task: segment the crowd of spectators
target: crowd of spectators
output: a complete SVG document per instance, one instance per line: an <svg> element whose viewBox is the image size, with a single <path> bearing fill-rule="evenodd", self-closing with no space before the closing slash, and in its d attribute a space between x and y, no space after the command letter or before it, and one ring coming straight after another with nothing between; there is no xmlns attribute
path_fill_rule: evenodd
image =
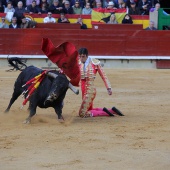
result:
<svg viewBox="0 0 170 170"><path fill-rule="evenodd" d="M15 21L17 25L12 27L16 28L21 27L24 23L25 18L24 15L25 13L34 14L47 14L47 17L44 18L44 23L50 23L48 22L54 23L56 22L55 18L52 17L52 14L60 14L60 18L58 18L58 23L70 23L68 19L65 16L65 14L73 14L88 15L92 13L92 9L102 9L104 8L109 10L116 9L126 9L128 15L126 15L122 21L122 23L128 23L132 24L133 22L131 18L131 15L149 15L149 11L152 9L156 9L156 6L160 6L159 1L160 0L0 0L0 10L1 14L2 12L6 13L6 15L5 19L7 19L11 24L15 25ZM115 24L117 23L116 16L112 14L109 21L107 23ZM28 26L32 24L27 23L24 24ZM2 22L1 25L3 24Z"/></svg>
<svg viewBox="0 0 170 170"><path fill-rule="evenodd" d="M18 13L27 13L31 14L35 13L40 14L51 12L53 14L58 14L62 13L69 14L91 14L93 8L99 8L116 9L120 9L125 8L132 12L131 13L131 14L140 15L149 15L149 12L150 8L154 7L156 3L159 3L159 0L0 0L0 12L5 12L3 13L12 12L17 13L16 18ZM133 13L135 8L137 9L137 12Z"/></svg>

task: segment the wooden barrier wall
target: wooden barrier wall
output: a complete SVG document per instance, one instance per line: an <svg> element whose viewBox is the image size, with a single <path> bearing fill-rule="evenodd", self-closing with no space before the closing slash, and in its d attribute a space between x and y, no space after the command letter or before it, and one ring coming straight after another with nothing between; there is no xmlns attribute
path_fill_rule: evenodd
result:
<svg viewBox="0 0 170 170"><path fill-rule="evenodd" d="M37 23L36 26L36 28L40 28L51 29L69 29L67 28L72 29L80 29L81 28L80 24L74 23L75 24L66 23L62 24L64 23L56 23L58 24L54 23Z"/></svg>
<svg viewBox="0 0 170 170"><path fill-rule="evenodd" d="M72 42L77 48L84 47L88 47L90 55L98 55L103 56L107 55L112 56L169 56L170 41L169 39L170 31L148 31L140 29L134 30L128 29L128 25L124 25L124 29L116 29L117 24L115 28L113 24L109 26L113 29L89 29L85 30L79 29L45 29L41 28L27 29L0 29L0 55L4 54L31 55L43 55L41 48L41 41L43 37L47 37L51 39L53 43L57 46L62 43L66 41Z"/></svg>
<svg viewBox="0 0 170 170"><path fill-rule="evenodd" d="M170 69L170 60L160 60L156 61L156 68L159 69Z"/></svg>
<svg viewBox="0 0 170 170"><path fill-rule="evenodd" d="M93 23L92 26L93 29L106 30L117 30L121 31L119 30L125 31L125 30L127 31L132 30L130 31L134 30L132 31L141 30L143 29L143 25L141 24L114 24L116 25L105 24Z"/></svg>

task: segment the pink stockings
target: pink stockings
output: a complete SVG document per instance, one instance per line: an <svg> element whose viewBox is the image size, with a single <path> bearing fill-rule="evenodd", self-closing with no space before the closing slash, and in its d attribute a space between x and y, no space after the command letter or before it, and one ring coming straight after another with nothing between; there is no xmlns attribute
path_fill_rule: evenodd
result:
<svg viewBox="0 0 170 170"><path fill-rule="evenodd" d="M103 108L102 108L94 108L91 110L88 111L90 112L92 117L103 116L108 116L110 115L103 111ZM114 113L112 110L113 109L108 109L109 112Z"/></svg>

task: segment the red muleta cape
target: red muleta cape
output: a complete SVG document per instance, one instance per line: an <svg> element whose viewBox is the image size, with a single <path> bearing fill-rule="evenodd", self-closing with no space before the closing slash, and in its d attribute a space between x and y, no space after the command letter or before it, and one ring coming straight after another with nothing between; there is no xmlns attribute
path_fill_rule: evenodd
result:
<svg viewBox="0 0 170 170"><path fill-rule="evenodd" d="M43 38L42 40L42 44L41 48L45 55L65 73L70 79L70 83L71 83L75 86L79 86L80 76L80 71L78 63L78 52L73 44L69 42L65 42L56 47L53 44L50 39L46 38Z"/></svg>

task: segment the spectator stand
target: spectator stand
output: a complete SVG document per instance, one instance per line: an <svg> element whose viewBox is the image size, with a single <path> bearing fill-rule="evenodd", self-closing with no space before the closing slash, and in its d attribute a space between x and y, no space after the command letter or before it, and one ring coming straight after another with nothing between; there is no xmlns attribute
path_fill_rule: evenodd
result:
<svg viewBox="0 0 170 170"><path fill-rule="evenodd" d="M0 58L5 58L9 55L11 57L13 56L34 59L38 59L37 64L40 59L47 60L46 56L44 56L41 50L40 44L42 37L42 35L48 37L53 41L56 46L65 41L69 41L75 44L77 49L82 46L86 46L94 57L100 59L104 62L107 60L119 60L123 61L127 60L128 62L131 60L153 60L158 61L160 67L162 61L166 61L170 60L169 51L170 42L168 37L169 33L168 31L150 31L142 30L143 23L148 21L149 16L133 16L136 24L132 25L137 30L127 30L128 25L119 24L110 26L116 28L112 30L107 28L108 24L104 24L106 29L105 30L101 29L96 30L94 29L89 29L85 31L80 29L68 29L67 30L58 29L56 33L55 29L50 31L46 29L39 28L35 29L10 30L6 29L1 29L0 36L1 42L0 54L1 52ZM43 18L47 15L29 14L33 20L41 24L43 22ZM71 23L75 23L80 15L69 15L68 17ZM90 15L86 15L88 16L83 16L85 21L88 20L92 27ZM103 46L103 45L107 46L107 50ZM2 12L0 16L4 15ZM137 20L141 17L141 20Z"/></svg>
<svg viewBox="0 0 170 170"><path fill-rule="evenodd" d="M92 24L96 23L91 20L91 15L80 15L70 14L66 14L66 17L69 19L70 23L76 23L77 20L80 16L83 20L83 23L87 25L88 28L92 28ZM144 16L138 15L140 16L135 15L137 16L132 16L133 22L133 24L142 24L144 29L145 28L149 25L149 16ZM43 23L43 19L46 17L46 14L30 14L26 13L25 15L28 19L36 21L38 23ZM59 14L53 14L53 17L56 18L57 21L59 17ZM4 13L0 13L0 17L5 15ZM97 23L99 24L103 24L105 23L99 22Z"/></svg>

